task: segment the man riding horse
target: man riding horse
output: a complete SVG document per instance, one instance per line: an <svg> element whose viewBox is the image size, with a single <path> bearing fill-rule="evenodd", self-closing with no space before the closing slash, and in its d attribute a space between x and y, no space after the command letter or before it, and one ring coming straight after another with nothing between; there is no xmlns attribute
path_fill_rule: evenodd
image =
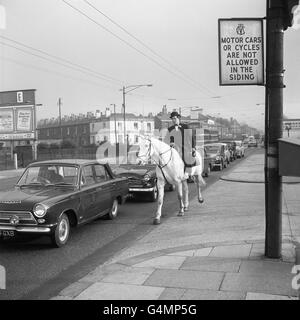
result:
<svg viewBox="0 0 300 320"><path fill-rule="evenodd" d="M169 144L177 150L181 156L183 161L185 165L185 172L190 171L186 168L190 168L197 165L196 160L196 138L195 134L194 129L190 129L187 124L181 122L181 115L177 111L173 111L170 116L171 120L172 118L173 125L168 128L168 134L166 135L165 142Z"/></svg>
<svg viewBox="0 0 300 320"><path fill-rule="evenodd" d="M173 111L170 116L171 120L172 118L173 125L168 128L168 132L165 138L165 142L169 144L177 150L181 157L185 165L184 169L187 177L192 173L192 168L200 164L196 160L196 137L194 131L188 127L188 125L181 122L181 115L177 111ZM184 189L187 189L187 180L183 181ZM200 197L199 200L200 203L203 203L204 201L202 197Z"/></svg>

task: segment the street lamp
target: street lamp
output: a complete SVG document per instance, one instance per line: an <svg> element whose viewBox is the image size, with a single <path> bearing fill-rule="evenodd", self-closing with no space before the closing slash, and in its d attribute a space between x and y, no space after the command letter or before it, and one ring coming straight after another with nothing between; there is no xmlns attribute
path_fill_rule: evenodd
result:
<svg viewBox="0 0 300 320"><path fill-rule="evenodd" d="M33 143L33 156L34 160L37 160L37 150L38 138L37 119L37 112L36 107L39 106L43 106L43 104L35 104L34 113L34 125L35 135L35 139Z"/></svg>
<svg viewBox="0 0 300 320"><path fill-rule="evenodd" d="M154 85L150 84L139 84L141 85L137 85L123 86L123 88L121 89L123 92L123 105L124 123L124 142L125 144L126 130L126 120L125 103L125 95L128 93L141 87L151 87Z"/></svg>
<svg viewBox="0 0 300 320"><path fill-rule="evenodd" d="M114 106L114 118L115 132L115 143L117 146L117 133L116 129L117 131L116 126L116 104L111 104L109 105Z"/></svg>

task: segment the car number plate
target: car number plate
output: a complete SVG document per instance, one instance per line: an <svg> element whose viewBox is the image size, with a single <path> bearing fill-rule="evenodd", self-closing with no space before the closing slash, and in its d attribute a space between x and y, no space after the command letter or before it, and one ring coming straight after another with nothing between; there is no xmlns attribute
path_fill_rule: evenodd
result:
<svg viewBox="0 0 300 320"><path fill-rule="evenodd" d="M9 230L0 230L0 236L7 237L14 237L15 235L15 231Z"/></svg>

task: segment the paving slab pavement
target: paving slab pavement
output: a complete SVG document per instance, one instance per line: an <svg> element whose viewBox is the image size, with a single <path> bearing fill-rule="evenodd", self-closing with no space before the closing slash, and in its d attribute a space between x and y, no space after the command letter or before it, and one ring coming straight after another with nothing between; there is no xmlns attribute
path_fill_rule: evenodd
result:
<svg viewBox="0 0 300 320"><path fill-rule="evenodd" d="M165 219L149 233L139 239L136 243L116 254L113 258L61 292L53 299L148 300L286 300L297 300L298 291L291 286L295 276L292 272L296 262L296 251L300 237L300 184L283 184L282 259L269 259L264 256L265 221L264 216L264 185L258 181L263 170L263 154L259 155L255 154L244 160L228 175L228 179L220 180L203 191L205 202L200 206L196 199L191 199L189 211L182 217L172 216ZM253 183L237 182L234 178L241 173Z"/></svg>

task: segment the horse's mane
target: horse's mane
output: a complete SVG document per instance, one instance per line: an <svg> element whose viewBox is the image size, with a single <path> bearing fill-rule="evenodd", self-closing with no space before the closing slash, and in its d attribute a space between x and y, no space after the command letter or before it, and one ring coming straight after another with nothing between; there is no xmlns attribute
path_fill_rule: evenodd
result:
<svg viewBox="0 0 300 320"><path fill-rule="evenodd" d="M165 142L158 139L154 137L151 137L150 140L154 145L160 148L170 148L170 146L166 143Z"/></svg>
<svg viewBox="0 0 300 320"><path fill-rule="evenodd" d="M161 153L163 153L169 150L170 150L171 146L166 143L165 142L154 137L151 137L150 140L154 147ZM178 152L175 148L172 148L173 156L177 156L180 160L181 158Z"/></svg>

